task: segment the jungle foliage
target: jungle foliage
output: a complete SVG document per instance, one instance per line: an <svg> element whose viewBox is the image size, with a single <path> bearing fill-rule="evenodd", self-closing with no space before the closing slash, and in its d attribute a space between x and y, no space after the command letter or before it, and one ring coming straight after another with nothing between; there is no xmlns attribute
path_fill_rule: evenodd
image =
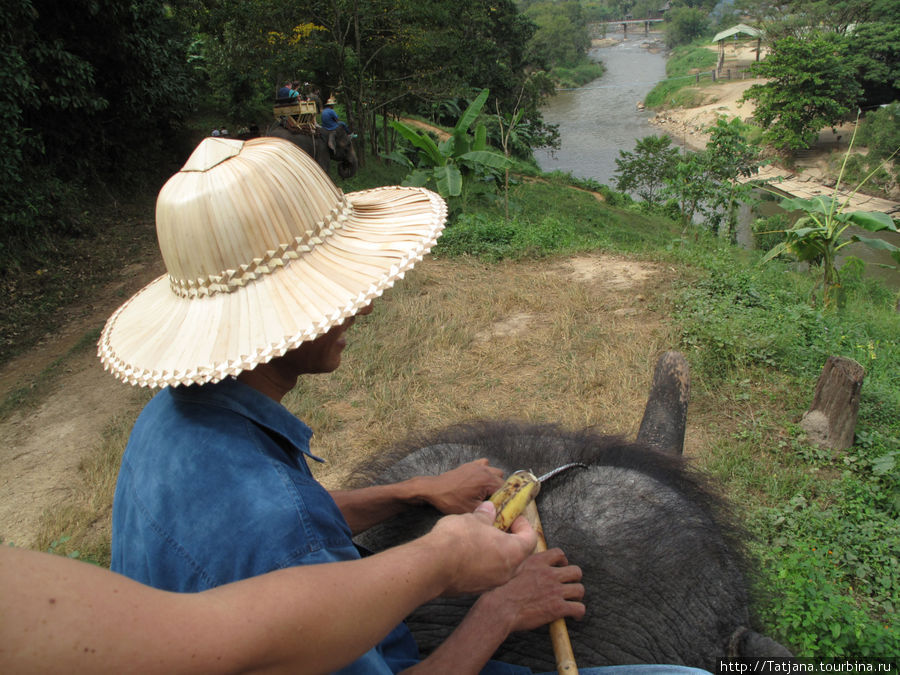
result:
<svg viewBox="0 0 900 675"><path fill-rule="evenodd" d="M752 182L737 180L750 178L762 164L759 149L747 140L747 127L739 119L727 120L719 117L715 125L709 128L710 140L703 151L679 153L678 148L673 148L669 137L648 136L637 141L633 152L620 150L615 175L618 189L634 194L641 198L649 210L661 210L680 221L685 230L694 223L701 222L707 227L730 240L734 240L736 229L736 209L738 204L752 202Z"/></svg>
<svg viewBox="0 0 900 675"><path fill-rule="evenodd" d="M15 265L21 250L58 235L80 234L88 227L75 207L86 185L137 177L148 163L161 163L160 152L191 108L192 84L187 59L188 41L161 3L135 3L122 0L73 0L64 4L47 0L13 0L0 6L0 29L4 47L0 54L0 121L5 131L0 137L0 253L5 265Z"/></svg>
<svg viewBox="0 0 900 675"><path fill-rule="evenodd" d="M467 108L458 121L449 137L436 144L427 133L413 128L397 120L390 123L417 151L418 163L414 162L399 149L387 157L413 170L404 180L403 185L420 187L428 185L446 199L461 196L464 177L476 175L489 180L499 179L499 172L508 168L510 161L506 156L488 148L486 141L486 127L482 122L477 125L473 136L468 132L481 111L490 92L485 88Z"/></svg>
<svg viewBox="0 0 900 675"><path fill-rule="evenodd" d="M746 0L742 7L754 17L754 25L763 28L769 37L771 53L765 60L753 66L753 74L770 79L768 83L752 87L745 96L756 102L756 119L765 130L766 140L779 149L787 152L810 147L821 129L854 118L857 108L870 110L900 99L900 6L888 0L854 0L772 3L767 0Z"/></svg>
<svg viewBox="0 0 900 675"><path fill-rule="evenodd" d="M847 54L847 43L834 33L821 33L800 39L790 36L782 38L772 45L772 54L752 67L755 75L769 79L768 83L751 85L743 99L755 101L754 119L763 127L765 139L778 149L795 150L809 147L815 142L821 129L829 125L836 125L851 116L863 92Z"/></svg>

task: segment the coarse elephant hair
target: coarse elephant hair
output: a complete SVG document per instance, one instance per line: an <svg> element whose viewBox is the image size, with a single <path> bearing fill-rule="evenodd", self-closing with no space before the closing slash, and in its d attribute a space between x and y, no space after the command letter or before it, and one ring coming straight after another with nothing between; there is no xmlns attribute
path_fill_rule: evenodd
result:
<svg viewBox="0 0 900 675"><path fill-rule="evenodd" d="M537 503L549 547L561 547L571 562L583 568L587 613L582 621L567 621L578 666L648 663L684 664L714 671L717 658L732 656L791 656L787 649L751 629L751 565L743 543L748 540L727 504L706 478L679 455L669 454L592 429L568 431L557 426L501 422L481 422L456 426L411 441L362 468L353 481L356 485L393 483L418 475L435 475L484 456L507 473L528 468L538 475L568 462L584 462L588 469L572 469L542 484ZM443 641L462 618L475 598L440 598L416 610L407 620L425 656ZM357 537L358 544L375 552L427 533L439 515L432 507L414 507ZM555 663L546 628L510 636L492 658L542 671L554 670Z"/></svg>

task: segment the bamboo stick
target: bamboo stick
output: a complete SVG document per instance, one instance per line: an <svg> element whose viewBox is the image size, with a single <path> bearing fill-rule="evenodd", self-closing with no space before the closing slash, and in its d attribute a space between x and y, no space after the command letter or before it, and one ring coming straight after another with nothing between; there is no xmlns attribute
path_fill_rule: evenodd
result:
<svg viewBox="0 0 900 675"><path fill-rule="evenodd" d="M549 624L549 630L559 675L571 675L579 673L575 660L571 643L564 618L559 618ZM526 508L524 515L538 535L538 539L535 552L547 551L547 544L535 502L531 501Z"/></svg>

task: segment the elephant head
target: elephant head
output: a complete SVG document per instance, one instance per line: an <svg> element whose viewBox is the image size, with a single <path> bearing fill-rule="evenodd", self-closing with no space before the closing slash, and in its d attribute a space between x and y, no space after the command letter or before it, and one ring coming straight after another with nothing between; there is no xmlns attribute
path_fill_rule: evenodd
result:
<svg viewBox="0 0 900 675"><path fill-rule="evenodd" d="M688 395L687 363L676 353L668 353L660 360L637 443L587 430L571 432L555 427L490 422L456 427L424 439L416 439L398 453L404 458L379 465L376 482L395 482L415 475L436 474L482 456L508 473L525 468L539 474L566 463L583 462L587 468L565 472L544 485L536 501L549 547L560 546L571 562L582 567L587 613L582 621L568 623L578 666L654 663L682 664L714 671L718 657L790 657L789 650L751 629L748 561L742 544L746 537L707 478L691 469L680 455ZM407 621L424 655L441 643L465 615L474 598L441 598L416 610ZM425 533L439 517L435 510L419 506L365 533L357 542L377 551ZM546 629L511 635L493 657L501 661L530 667L537 672L554 670L555 659Z"/></svg>
<svg viewBox="0 0 900 675"><path fill-rule="evenodd" d="M351 136L343 126L339 125L337 128L329 131L321 130L325 136L330 156L338 162L338 172L341 178L345 179L353 177L357 173L358 167L358 160L353 145Z"/></svg>
<svg viewBox="0 0 900 675"><path fill-rule="evenodd" d="M319 128L314 135L307 131L290 130L279 124L274 124L267 131L266 135L278 137L290 141L312 156L325 172L329 174L331 160L338 161L338 175L343 179L351 178L358 172L358 160L353 146L351 137L342 126L330 131Z"/></svg>

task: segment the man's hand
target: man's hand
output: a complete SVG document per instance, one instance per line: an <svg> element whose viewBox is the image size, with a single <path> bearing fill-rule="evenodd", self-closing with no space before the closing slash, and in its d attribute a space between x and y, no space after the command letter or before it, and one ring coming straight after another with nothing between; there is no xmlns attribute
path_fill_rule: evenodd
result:
<svg viewBox="0 0 900 675"><path fill-rule="evenodd" d="M423 482L422 498L443 514L456 514L471 513L481 503L503 485L503 470L490 466L487 459L478 459L436 476L420 477Z"/></svg>
<svg viewBox="0 0 900 675"><path fill-rule="evenodd" d="M352 490L335 490L330 492L354 535L397 514L409 505L431 504L443 514L459 514L470 513L503 484L503 473L500 469L490 466L487 459L479 459L437 476L418 476L402 482Z"/></svg>
<svg viewBox="0 0 900 675"><path fill-rule="evenodd" d="M558 618L570 617L581 620L586 611L583 603L584 587L581 583L582 573L579 567L569 564L565 554L557 548L533 555L526 560L517 573L508 583L485 594L478 601L512 632L533 629L545 625Z"/></svg>
<svg viewBox="0 0 900 675"><path fill-rule="evenodd" d="M455 562L456 568L444 592L448 596L470 593L478 593L507 583L533 551L537 540L537 535L524 517L518 518L507 533L493 527L495 508L491 502L483 502L473 513L447 516L437 522L428 537L447 549L446 560L448 565Z"/></svg>

